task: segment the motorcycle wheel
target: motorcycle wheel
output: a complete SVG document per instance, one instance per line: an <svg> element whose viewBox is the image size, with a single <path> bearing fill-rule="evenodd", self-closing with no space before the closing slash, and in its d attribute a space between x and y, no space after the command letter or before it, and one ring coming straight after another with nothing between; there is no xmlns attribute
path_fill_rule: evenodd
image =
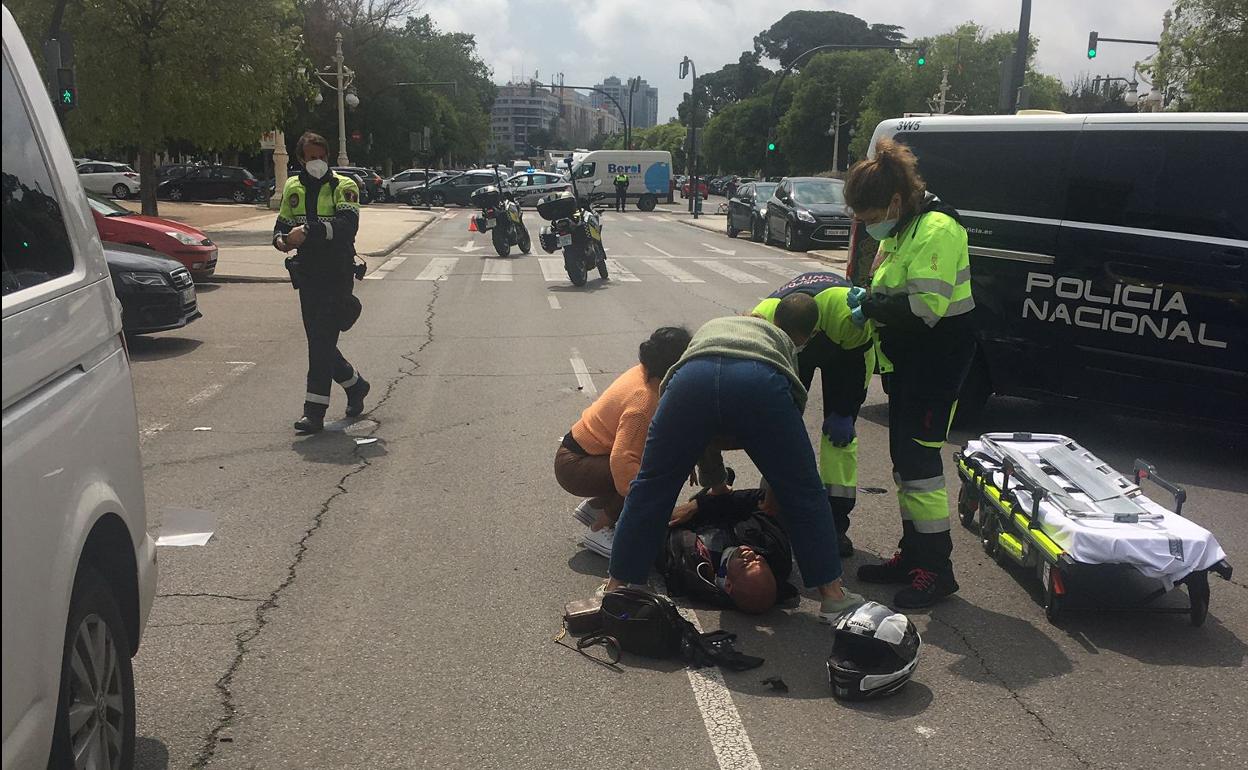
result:
<svg viewBox="0 0 1248 770"><path fill-rule="evenodd" d="M530 235L526 227L525 228L522 223L519 227L519 237L518 244L523 254L530 254L532 244Z"/></svg>
<svg viewBox="0 0 1248 770"><path fill-rule="evenodd" d="M596 265L601 280L609 280L608 268L606 262L605 252L600 243L597 248L598 258Z"/></svg>
<svg viewBox="0 0 1248 770"><path fill-rule="evenodd" d="M497 254L501 257L509 257L510 247L508 227L501 225L494 228L491 233L492 241Z"/></svg>
<svg viewBox="0 0 1248 770"><path fill-rule="evenodd" d="M582 257L574 247L569 247L564 249L564 255L565 269L571 282L575 286L580 287L585 285L587 280L587 271Z"/></svg>

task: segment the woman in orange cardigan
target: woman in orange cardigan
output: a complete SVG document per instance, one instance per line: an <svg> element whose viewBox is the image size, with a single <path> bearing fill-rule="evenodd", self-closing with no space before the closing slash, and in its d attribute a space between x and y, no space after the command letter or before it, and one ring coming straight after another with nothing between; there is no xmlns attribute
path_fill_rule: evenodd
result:
<svg viewBox="0 0 1248 770"><path fill-rule="evenodd" d="M618 377L583 413L580 419L564 437L554 459L555 476L560 486L572 494L588 498L576 510L575 517L595 531L614 525L619 516L629 487L639 468L649 426L658 404L660 383L669 369L681 356L690 343L690 333L682 327L664 327L656 330L639 348L639 363Z"/></svg>

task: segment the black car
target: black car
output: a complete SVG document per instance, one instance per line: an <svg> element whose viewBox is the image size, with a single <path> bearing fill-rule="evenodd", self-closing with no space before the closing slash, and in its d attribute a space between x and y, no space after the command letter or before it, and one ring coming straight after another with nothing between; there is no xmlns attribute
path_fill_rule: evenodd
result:
<svg viewBox="0 0 1248 770"><path fill-rule="evenodd" d="M196 290L190 273L182 264L150 249L113 243L104 243L104 251L115 292L122 305L123 330L127 334L144 334L180 328L201 317L197 304Z"/></svg>
<svg viewBox="0 0 1248 770"><path fill-rule="evenodd" d="M426 188L420 188L415 195L420 201L436 206L454 204L465 206L471 205L469 199L472 193L481 187L498 183L499 178L506 180L506 174L489 169L481 169L466 172L457 175L435 180Z"/></svg>
<svg viewBox="0 0 1248 770"><path fill-rule="evenodd" d="M255 201L258 181L246 168L223 166L202 166L189 171L183 177L167 179L157 186L157 197L174 201L229 199L239 203Z"/></svg>
<svg viewBox="0 0 1248 770"><path fill-rule="evenodd" d="M789 177L782 179L768 203L764 224L763 241L767 244L779 239L786 248L793 251L804 251L810 248L843 247L848 243L852 218L843 195L844 184L841 180L822 177Z"/></svg>
<svg viewBox="0 0 1248 770"><path fill-rule="evenodd" d="M767 204L779 184L772 182L749 182L739 187L736 195L729 200L727 219L727 233L729 237L736 237L739 232L748 232L752 241L761 241L763 237L763 224L767 209Z"/></svg>
<svg viewBox="0 0 1248 770"><path fill-rule="evenodd" d="M373 202L385 202L385 194L382 177L374 170L362 167L341 166L331 168L337 173L351 177L359 185L360 195L360 202L363 206Z"/></svg>

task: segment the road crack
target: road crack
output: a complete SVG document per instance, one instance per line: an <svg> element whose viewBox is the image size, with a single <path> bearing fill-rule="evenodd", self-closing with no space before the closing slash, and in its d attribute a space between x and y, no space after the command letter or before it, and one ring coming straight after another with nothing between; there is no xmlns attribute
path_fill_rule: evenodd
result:
<svg viewBox="0 0 1248 770"><path fill-rule="evenodd" d="M206 736L192 767L199 770L208 766L223 740L223 733L233 726L239 711L233 690L235 677L242 666L253 642L269 623L271 611L280 606L279 598L297 579L300 566L309 551L310 541L319 530L336 501L349 493L347 485L351 478L371 467L372 463L361 452L362 447L357 445L351 451L358 462L334 484L334 490L321 504L311 523L297 542L293 558L287 567L286 576L262 601L255 607L250 627L235 635L235 655L229 666L215 684L223 709L222 715ZM415 375L421 364L415 358L433 342L434 330L435 304L440 294L440 283L434 282L430 299L425 309L425 339L418 347L399 356L410 364L388 382L381 396L374 404L370 412L375 413L389 400L401 382ZM375 433L382 423L374 416L375 424L369 434ZM227 597L243 601L242 597Z"/></svg>
<svg viewBox="0 0 1248 770"><path fill-rule="evenodd" d="M226 594L206 593L194 593L172 592L157 594L157 598L207 598L224 599L252 603L257 603L264 600L257 597L249 597Z"/></svg>

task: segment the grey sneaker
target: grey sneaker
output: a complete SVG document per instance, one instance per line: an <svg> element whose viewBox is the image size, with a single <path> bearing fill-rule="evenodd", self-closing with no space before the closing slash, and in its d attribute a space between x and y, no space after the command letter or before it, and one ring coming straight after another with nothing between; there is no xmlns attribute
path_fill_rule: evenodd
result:
<svg viewBox="0 0 1248 770"><path fill-rule="evenodd" d="M834 599L827 597L822 598L819 616L820 623L830 624L839 615L847 610L865 603L866 598L844 589L842 599Z"/></svg>

